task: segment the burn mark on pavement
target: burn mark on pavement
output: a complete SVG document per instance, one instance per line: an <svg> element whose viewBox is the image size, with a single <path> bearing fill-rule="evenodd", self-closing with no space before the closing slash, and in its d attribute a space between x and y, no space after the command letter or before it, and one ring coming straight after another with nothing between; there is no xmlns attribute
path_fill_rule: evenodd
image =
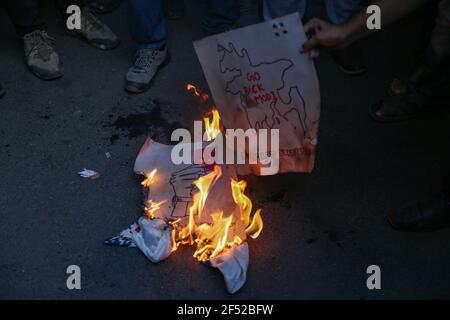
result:
<svg viewBox="0 0 450 320"><path fill-rule="evenodd" d="M309 245L314 243L317 242L317 238L310 238L306 240L306 243Z"/></svg>
<svg viewBox="0 0 450 320"><path fill-rule="evenodd" d="M282 207L287 208L291 208L291 204L286 194L286 190L283 189L268 196L264 199L261 201L264 203L271 202L280 204Z"/></svg>
<svg viewBox="0 0 450 320"><path fill-rule="evenodd" d="M156 141L163 143L170 143L170 137L173 131L178 128L182 128L181 124L175 121L171 122L167 121L162 115L161 110L161 105L158 99L154 99L152 102L153 106L152 110L147 112L129 114L129 115L123 117L119 117L110 125L114 128L121 131L122 135L132 139L140 136L147 135ZM121 137L117 134L113 134L110 138L110 143L113 144Z"/></svg>
<svg viewBox="0 0 450 320"><path fill-rule="evenodd" d="M329 240L334 243L340 248L343 249L343 247L341 243L336 234L332 231L328 230L329 231L326 231Z"/></svg>
<svg viewBox="0 0 450 320"><path fill-rule="evenodd" d="M112 145L120 138L119 134L113 134L112 136L111 134L110 140L110 144Z"/></svg>

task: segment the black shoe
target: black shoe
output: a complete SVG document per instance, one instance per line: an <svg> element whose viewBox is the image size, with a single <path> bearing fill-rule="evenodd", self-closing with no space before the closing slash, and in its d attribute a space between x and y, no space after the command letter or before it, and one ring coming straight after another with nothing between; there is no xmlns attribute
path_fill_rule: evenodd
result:
<svg viewBox="0 0 450 320"><path fill-rule="evenodd" d="M417 89L413 88L414 89L408 89L407 93L402 95L392 95L387 97L378 103L373 105L369 108L369 114L372 119L378 122L389 123L398 122L418 118L423 118L429 116L445 114L450 112L450 97L440 96L428 96L421 93Z"/></svg>
<svg viewBox="0 0 450 320"><path fill-rule="evenodd" d="M91 45L99 49L104 50L110 50L116 48L120 44L120 40L108 26L100 20L91 7L83 7L81 13L81 29L77 30L69 30L65 31L70 35L73 35L81 38L87 41Z"/></svg>
<svg viewBox="0 0 450 320"><path fill-rule="evenodd" d="M0 98L4 96L5 92L5 91L2 85L1 84L0 82Z"/></svg>
<svg viewBox="0 0 450 320"><path fill-rule="evenodd" d="M443 193L440 193L426 200L417 202L395 211L390 212L388 215L388 220L392 227L395 229L403 231L431 231L443 228L450 227L450 198Z"/></svg>
<svg viewBox="0 0 450 320"><path fill-rule="evenodd" d="M41 79L46 80L51 80L59 78L63 75L61 71L59 56L54 48L55 39L49 36L45 30L36 30L23 36L24 46L25 60L28 67L32 73Z"/></svg>
<svg viewBox="0 0 450 320"><path fill-rule="evenodd" d="M362 58L360 52L353 47L347 47L340 49L332 49L331 54L333 58L343 72L349 75L360 75L366 72L366 68L362 62Z"/></svg>

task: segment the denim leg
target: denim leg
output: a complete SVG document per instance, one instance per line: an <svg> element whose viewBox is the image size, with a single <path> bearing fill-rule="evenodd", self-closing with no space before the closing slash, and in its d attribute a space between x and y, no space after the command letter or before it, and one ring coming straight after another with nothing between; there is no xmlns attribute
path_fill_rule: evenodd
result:
<svg viewBox="0 0 450 320"><path fill-rule="evenodd" d="M328 16L331 22L335 24L343 24L349 21L353 14L357 12L360 8L360 4L361 0L325 0L325 3Z"/></svg>
<svg viewBox="0 0 450 320"><path fill-rule="evenodd" d="M240 15L239 9L239 0L208 0L208 7L206 15L203 16L201 21L203 29L208 33L213 34L222 33L220 32L228 31L232 26L236 24L238 20Z"/></svg>
<svg viewBox="0 0 450 320"><path fill-rule="evenodd" d="M301 19L304 15L306 10L306 0L263 0L263 10L264 20L269 20L283 16L289 14L296 12L299 12Z"/></svg>
<svg viewBox="0 0 450 320"><path fill-rule="evenodd" d="M166 44L167 32L165 22L162 13L161 0L127 0L128 22L131 36L136 42L139 48L149 48L158 49L163 48Z"/></svg>

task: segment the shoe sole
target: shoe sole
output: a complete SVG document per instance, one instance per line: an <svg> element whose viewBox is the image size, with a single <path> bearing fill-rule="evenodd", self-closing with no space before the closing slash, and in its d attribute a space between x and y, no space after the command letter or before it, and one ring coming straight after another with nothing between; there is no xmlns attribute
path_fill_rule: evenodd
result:
<svg viewBox="0 0 450 320"><path fill-rule="evenodd" d="M49 81L58 79L62 77L63 75L63 73L61 72L58 73L53 75L46 75L42 74L28 66L28 68L31 72L31 73L37 77L42 80Z"/></svg>
<svg viewBox="0 0 450 320"><path fill-rule="evenodd" d="M147 91L151 86L153 82L160 70L169 64L171 60L171 56L168 54L166 58L158 67L154 77L144 86L140 89L128 84L126 84L125 89L127 92L135 94L143 93Z"/></svg>
<svg viewBox="0 0 450 320"><path fill-rule="evenodd" d="M376 115L377 109L375 111L376 105L370 107L368 113L371 119L379 123L383 123L387 124L392 123L397 123L412 120L419 119L430 118L450 113L450 107L442 106L444 107L434 107L437 109L427 112L419 113L403 116L387 118L389 117L380 117Z"/></svg>
<svg viewBox="0 0 450 320"><path fill-rule="evenodd" d="M354 71L350 71L341 66L339 66L339 69L344 73L351 76L357 76L365 74L367 70L365 68L363 69L358 70Z"/></svg>
<svg viewBox="0 0 450 320"><path fill-rule="evenodd" d="M90 41L85 38L80 34L74 31L68 30L66 30L66 34L72 37L80 39L86 42L93 47L101 50L106 51L114 49L120 45L120 39L116 39L118 40L114 43L107 46L103 44L99 44L95 42L91 41Z"/></svg>

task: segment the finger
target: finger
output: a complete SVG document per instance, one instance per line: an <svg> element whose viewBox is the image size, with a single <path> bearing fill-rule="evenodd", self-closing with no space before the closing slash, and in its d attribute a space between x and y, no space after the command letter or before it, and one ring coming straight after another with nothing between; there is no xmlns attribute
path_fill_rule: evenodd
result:
<svg viewBox="0 0 450 320"><path fill-rule="evenodd" d="M314 59L318 58L319 56L319 50L315 49L314 49L309 52L311 53L309 53L311 58Z"/></svg>
<svg viewBox="0 0 450 320"><path fill-rule="evenodd" d="M305 42L302 47L301 49L301 53L305 53L318 48L319 46L319 42L317 38L316 37L312 37L312 38Z"/></svg>
<svg viewBox="0 0 450 320"><path fill-rule="evenodd" d="M310 20L304 25L304 30L306 34L310 33L314 33L316 31L318 24L320 20L316 18L314 18Z"/></svg>

